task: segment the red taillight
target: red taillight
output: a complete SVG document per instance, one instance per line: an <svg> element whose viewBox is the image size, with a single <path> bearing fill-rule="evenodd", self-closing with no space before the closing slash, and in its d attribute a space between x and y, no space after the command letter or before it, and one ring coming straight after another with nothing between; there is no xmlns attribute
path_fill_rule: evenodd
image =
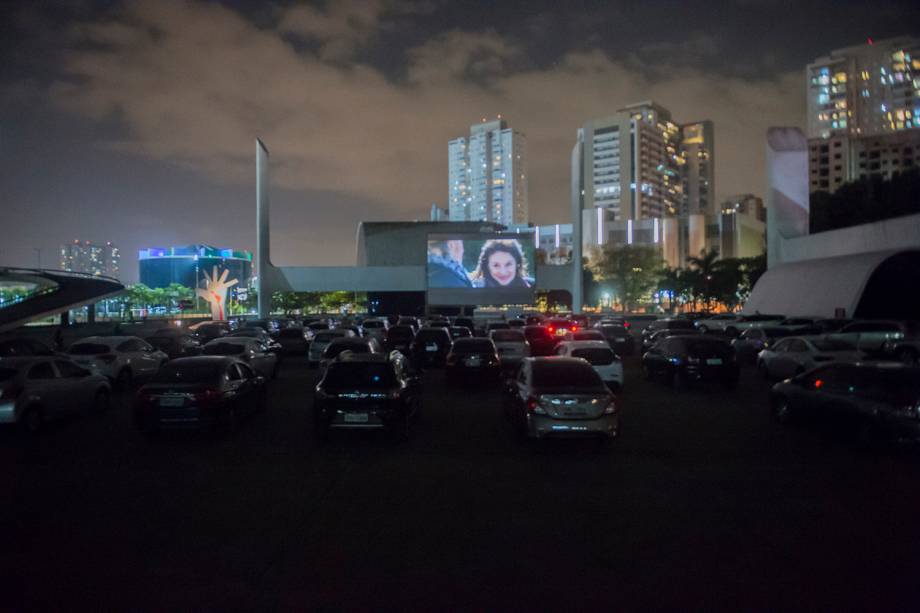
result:
<svg viewBox="0 0 920 613"><path fill-rule="evenodd" d="M630 323L625 321L624 320L623 327L628 329L630 327Z"/></svg>
<svg viewBox="0 0 920 613"><path fill-rule="evenodd" d="M214 389L206 389L205 391L194 393L194 400L199 403L208 403L213 401L217 399L220 395L218 391Z"/></svg>
<svg viewBox="0 0 920 613"><path fill-rule="evenodd" d="M555 332L555 328L551 326L548 327L548 331L551 335L552 334Z"/></svg>
<svg viewBox="0 0 920 613"><path fill-rule="evenodd" d="M539 406L539 399L533 396L527 397L527 399L525 404L526 408L529 413L536 413Z"/></svg>
<svg viewBox="0 0 920 613"><path fill-rule="evenodd" d="M575 332L579 329L579 326L577 325L572 325L570 329L570 331L574 333Z"/></svg>
<svg viewBox="0 0 920 613"><path fill-rule="evenodd" d="M819 389L823 386L824 382L820 379L816 379L814 383L814 387L815 389Z"/></svg>

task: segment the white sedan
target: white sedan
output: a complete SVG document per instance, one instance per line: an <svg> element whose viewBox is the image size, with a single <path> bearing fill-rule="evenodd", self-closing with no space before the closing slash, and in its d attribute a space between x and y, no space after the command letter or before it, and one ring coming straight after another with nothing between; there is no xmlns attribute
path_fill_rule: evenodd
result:
<svg viewBox="0 0 920 613"><path fill-rule="evenodd" d="M135 379L150 378L169 360L167 354L159 350L140 338L131 336L93 336L78 340L69 347L68 353L76 364L107 377L120 389L127 389Z"/></svg>
<svg viewBox="0 0 920 613"><path fill-rule="evenodd" d="M520 363L522 359L530 356L530 345L523 332L519 330L500 329L490 331L489 336L496 346L500 361L503 367L512 367Z"/></svg>
<svg viewBox="0 0 920 613"><path fill-rule="evenodd" d="M554 354L558 356L580 358L587 360L604 382L612 389L616 391L623 387L624 379L622 362L606 341L590 340L567 340L559 343L556 347Z"/></svg>
<svg viewBox="0 0 920 613"><path fill-rule="evenodd" d="M808 371L822 364L833 362L855 362L864 359L864 354L856 349L852 343L821 337L789 337L780 340L773 345L759 352L757 361L758 369L767 379L786 379Z"/></svg>

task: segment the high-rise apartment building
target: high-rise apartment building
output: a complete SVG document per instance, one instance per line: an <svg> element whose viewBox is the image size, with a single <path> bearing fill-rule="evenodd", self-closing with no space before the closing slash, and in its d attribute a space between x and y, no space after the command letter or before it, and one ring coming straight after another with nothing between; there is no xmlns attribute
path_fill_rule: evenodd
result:
<svg viewBox="0 0 920 613"><path fill-rule="evenodd" d="M448 209L450 221L488 221L505 225L526 224L529 218L526 161L526 138L522 133L514 131L502 119L471 125L469 137L456 138L448 143L449 171Z"/></svg>
<svg viewBox="0 0 920 613"><path fill-rule="evenodd" d="M680 125L674 122L669 110L649 101L623 107L613 115L587 122L577 133L577 141L572 154L572 196L578 199L583 215L583 239L586 244L603 245L610 241L614 228L625 223L626 244L631 243L636 233L648 230L650 242L658 242L663 234L655 223L631 226L643 220L656 220L683 215L716 213L714 171L714 128L711 120Z"/></svg>
<svg viewBox="0 0 920 613"><path fill-rule="evenodd" d="M806 68L807 90L810 191L834 191L844 183L875 175L889 178L895 172L920 165L920 40L912 37L898 37L832 51L828 56L816 60Z"/></svg>
<svg viewBox="0 0 920 613"><path fill-rule="evenodd" d="M78 272L100 276L118 278L120 273L120 251L113 243L108 242L103 245L84 241L74 240L72 243L61 245L60 254L60 268L65 271Z"/></svg>

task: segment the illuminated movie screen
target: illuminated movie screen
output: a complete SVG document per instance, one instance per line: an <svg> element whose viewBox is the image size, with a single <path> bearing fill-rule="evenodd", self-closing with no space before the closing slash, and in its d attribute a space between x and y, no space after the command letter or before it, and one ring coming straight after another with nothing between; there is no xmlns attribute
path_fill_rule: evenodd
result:
<svg viewBox="0 0 920 613"><path fill-rule="evenodd" d="M535 274L536 270L534 238L531 234L468 234L464 235L429 235L427 246L427 276L428 300L430 304L475 305L532 304L536 285Z"/></svg>

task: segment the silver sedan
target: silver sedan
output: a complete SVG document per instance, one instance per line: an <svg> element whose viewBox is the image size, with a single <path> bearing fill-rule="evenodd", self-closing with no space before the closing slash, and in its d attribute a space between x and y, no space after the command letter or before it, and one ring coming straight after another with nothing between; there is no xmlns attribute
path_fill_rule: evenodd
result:
<svg viewBox="0 0 920 613"><path fill-rule="evenodd" d="M788 337L759 352L757 360L758 369L767 379L786 379L808 371L822 364L834 362L857 362L865 356L851 344L843 341L818 337Z"/></svg>

